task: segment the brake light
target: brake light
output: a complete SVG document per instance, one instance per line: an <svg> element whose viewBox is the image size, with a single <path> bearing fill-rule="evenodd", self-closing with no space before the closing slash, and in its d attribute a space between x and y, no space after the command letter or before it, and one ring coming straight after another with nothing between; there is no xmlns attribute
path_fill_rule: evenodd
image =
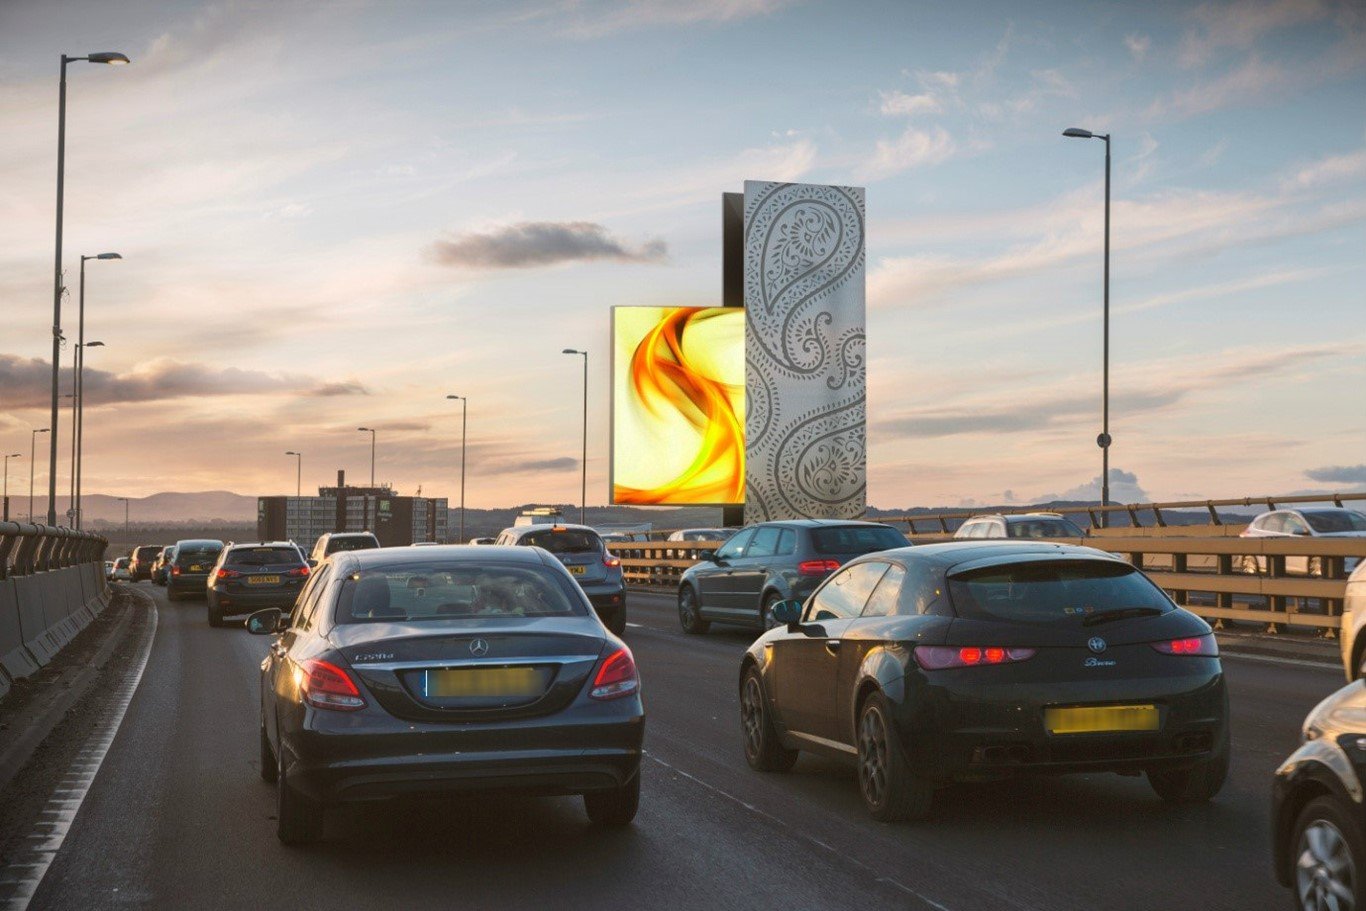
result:
<svg viewBox="0 0 1366 911"><path fill-rule="evenodd" d="M1214 657L1218 655L1217 643L1213 634L1202 636L1155 642L1149 643L1154 649L1165 654L1195 656Z"/></svg>
<svg viewBox="0 0 1366 911"><path fill-rule="evenodd" d="M174 564L171 568L171 574L176 576L180 575L182 571L180 566Z"/></svg>
<svg viewBox="0 0 1366 911"><path fill-rule="evenodd" d="M840 568L841 564L837 561L833 560L811 560L800 562L798 568L800 575L807 576L816 576L823 575L836 570Z"/></svg>
<svg viewBox="0 0 1366 911"><path fill-rule="evenodd" d="M221 579L226 579L239 577L243 574L238 571L225 568L220 568L216 574L216 578Z"/></svg>
<svg viewBox="0 0 1366 911"><path fill-rule="evenodd" d="M927 670L936 670L949 668L1007 664L1026 660L1036 655L1036 649L1029 648L935 646L917 646L912 653L920 667Z"/></svg>
<svg viewBox="0 0 1366 911"><path fill-rule="evenodd" d="M609 552L604 552L603 561L604 566L610 568L614 568L621 565L621 560L613 555Z"/></svg>
<svg viewBox="0 0 1366 911"><path fill-rule="evenodd" d="M306 703L314 708L332 710L353 711L364 707L366 703L348 674L341 668L331 663L317 659L309 659L301 663L296 671L296 680Z"/></svg>
<svg viewBox="0 0 1366 911"><path fill-rule="evenodd" d="M309 575L310 570L308 566L301 566L288 570L284 575L293 576L301 576L305 577Z"/></svg>
<svg viewBox="0 0 1366 911"><path fill-rule="evenodd" d="M609 700L631 695L639 690L639 680L635 663L629 648L622 647L610 655L602 662L589 694L592 699Z"/></svg>

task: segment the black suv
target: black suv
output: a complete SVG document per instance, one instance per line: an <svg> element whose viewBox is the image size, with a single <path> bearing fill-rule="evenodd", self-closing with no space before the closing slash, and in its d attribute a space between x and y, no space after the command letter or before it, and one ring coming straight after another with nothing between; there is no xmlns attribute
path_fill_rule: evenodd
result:
<svg viewBox="0 0 1366 911"><path fill-rule="evenodd" d="M175 557L169 565L167 577L167 596L170 601L180 601L185 594L203 595L210 572L224 546L222 540L210 539L183 539L175 544Z"/></svg>
<svg viewBox="0 0 1366 911"><path fill-rule="evenodd" d="M310 568L298 547L289 541L242 544L230 543L219 556L206 589L208 622L210 626L222 626L224 616L248 613L265 608L291 609L310 572Z"/></svg>
<svg viewBox="0 0 1366 911"><path fill-rule="evenodd" d="M701 561L685 571L680 581L678 600L680 623L686 633L705 634L712 620L764 628L772 628L771 607L785 599L805 600L831 572L855 557L872 552L907 546L907 538L894 528L877 523L842 520L807 520L771 521L742 529L715 551L703 551Z"/></svg>

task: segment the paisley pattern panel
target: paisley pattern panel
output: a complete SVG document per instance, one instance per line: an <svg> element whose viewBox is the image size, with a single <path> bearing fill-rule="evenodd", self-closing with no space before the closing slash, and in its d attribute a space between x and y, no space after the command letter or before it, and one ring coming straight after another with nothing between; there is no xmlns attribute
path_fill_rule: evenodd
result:
<svg viewBox="0 0 1366 911"><path fill-rule="evenodd" d="M746 423L746 522L796 518L857 518L866 511L866 365L864 192L862 188L763 182L745 182L744 261L746 324L746 387L749 406Z"/></svg>

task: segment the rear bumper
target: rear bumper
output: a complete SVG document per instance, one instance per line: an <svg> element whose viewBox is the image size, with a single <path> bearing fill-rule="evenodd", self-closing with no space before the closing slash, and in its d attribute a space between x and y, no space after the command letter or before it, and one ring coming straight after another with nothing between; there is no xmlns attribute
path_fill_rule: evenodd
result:
<svg viewBox="0 0 1366 911"><path fill-rule="evenodd" d="M286 609L293 606L299 594L299 589L281 590L266 592L224 592L213 588L208 590L208 596L214 607L220 609L224 616L249 613L261 609L271 607Z"/></svg>
<svg viewBox="0 0 1366 911"><path fill-rule="evenodd" d="M174 592L178 594L188 593L205 594L208 575L191 575L183 574L168 576L167 583L168 592Z"/></svg>

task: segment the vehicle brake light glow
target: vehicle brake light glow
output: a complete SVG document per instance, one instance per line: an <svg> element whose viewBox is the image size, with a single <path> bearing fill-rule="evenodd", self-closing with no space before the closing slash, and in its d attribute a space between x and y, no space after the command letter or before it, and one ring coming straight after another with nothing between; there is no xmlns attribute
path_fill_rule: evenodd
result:
<svg viewBox="0 0 1366 911"><path fill-rule="evenodd" d="M219 579L226 579L239 577L243 574L238 571L225 568L222 568L217 571L216 576Z"/></svg>
<svg viewBox="0 0 1366 911"><path fill-rule="evenodd" d="M603 563L605 567L614 568L620 566L621 562L620 558L615 557L609 552L604 552Z"/></svg>
<svg viewBox="0 0 1366 911"><path fill-rule="evenodd" d="M171 574L177 576L181 574L182 570L178 565L173 565L171 568Z"/></svg>
<svg viewBox="0 0 1366 911"><path fill-rule="evenodd" d="M607 657L601 664L589 694L591 698L599 700L609 700L631 695L639 690L639 680L633 656L628 648L622 647Z"/></svg>
<svg viewBox="0 0 1366 911"><path fill-rule="evenodd" d="M912 653L920 667L927 670L936 670L949 668L1007 664L1026 660L1036 655L1036 649L1031 648L932 646L917 646Z"/></svg>
<svg viewBox="0 0 1366 911"><path fill-rule="evenodd" d="M288 570L285 574L289 576L308 576L310 572L309 566L301 566Z"/></svg>
<svg viewBox="0 0 1366 911"><path fill-rule="evenodd" d="M832 560L810 560L799 563L798 569L800 574L804 576L815 576L822 575L839 569L841 565L838 561Z"/></svg>
<svg viewBox="0 0 1366 911"><path fill-rule="evenodd" d="M355 684L343 669L331 663L317 659L310 659L302 662L296 672L296 678L305 703L315 708L329 710L352 711L363 708L366 704Z"/></svg>
<svg viewBox="0 0 1366 911"><path fill-rule="evenodd" d="M1217 643L1213 634L1201 636L1154 642L1150 643L1153 648L1161 653L1176 655L1214 657L1218 655Z"/></svg>

